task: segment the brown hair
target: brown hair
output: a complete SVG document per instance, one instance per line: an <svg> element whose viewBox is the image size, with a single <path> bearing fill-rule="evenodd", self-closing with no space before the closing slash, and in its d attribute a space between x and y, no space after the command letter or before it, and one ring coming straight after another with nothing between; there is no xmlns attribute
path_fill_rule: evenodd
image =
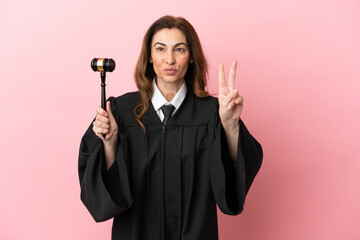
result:
<svg viewBox="0 0 360 240"><path fill-rule="evenodd" d="M151 42L155 33L160 30L166 28L172 29L173 28L177 28L182 31L186 37L190 52L190 56L193 60L193 63L189 64L185 77L186 85L188 89L193 89L194 93L199 97L206 97L210 95L205 89L207 82L207 73L208 67L197 33L191 24L185 19L181 17L164 16L153 23L147 31L144 37L141 51L139 56L134 75L136 84L140 94L141 98L138 105L135 107L134 112L136 120L142 127L145 133L145 128L140 119L149 108L149 103L152 97L153 91L152 82L156 75L152 63L150 63L151 49Z"/></svg>

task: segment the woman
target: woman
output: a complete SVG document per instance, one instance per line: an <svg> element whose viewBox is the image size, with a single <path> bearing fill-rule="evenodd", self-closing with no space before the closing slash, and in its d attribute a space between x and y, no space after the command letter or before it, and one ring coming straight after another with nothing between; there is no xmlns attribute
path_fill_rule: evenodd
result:
<svg viewBox="0 0 360 240"><path fill-rule="evenodd" d="M206 83L207 64L197 35L191 24L184 19L165 16L154 22L145 35L135 74L135 80L139 91L112 98L107 102L106 111L98 107L96 117L82 139L79 157L79 175L81 187L81 199L96 221L104 221L113 217L112 239L136 240L145 239L157 240L161 239L206 240L218 239L216 203L224 214L236 215L242 211L246 194L262 163L262 150L260 145L250 134L240 119L244 100L234 88L236 61L232 64L228 81L226 83L223 64L219 69L219 99L211 97L205 89Z"/></svg>

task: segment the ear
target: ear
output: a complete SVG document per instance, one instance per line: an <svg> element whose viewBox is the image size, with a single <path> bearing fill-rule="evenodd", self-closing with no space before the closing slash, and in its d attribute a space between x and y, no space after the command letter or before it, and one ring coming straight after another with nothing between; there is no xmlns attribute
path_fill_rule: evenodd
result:
<svg viewBox="0 0 360 240"><path fill-rule="evenodd" d="M152 57L150 56L149 62L152 63L153 63Z"/></svg>
<svg viewBox="0 0 360 240"><path fill-rule="evenodd" d="M189 62L192 64L194 62L192 57L191 57Z"/></svg>

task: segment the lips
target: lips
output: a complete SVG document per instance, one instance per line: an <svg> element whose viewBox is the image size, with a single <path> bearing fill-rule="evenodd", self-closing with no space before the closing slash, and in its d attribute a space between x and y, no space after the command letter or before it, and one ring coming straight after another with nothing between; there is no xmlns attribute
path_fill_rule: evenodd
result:
<svg viewBox="0 0 360 240"><path fill-rule="evenodd" d="M164 69L165 73L169 75L172 75L176 73L176 69L174 68L168 68Z"/></svg>

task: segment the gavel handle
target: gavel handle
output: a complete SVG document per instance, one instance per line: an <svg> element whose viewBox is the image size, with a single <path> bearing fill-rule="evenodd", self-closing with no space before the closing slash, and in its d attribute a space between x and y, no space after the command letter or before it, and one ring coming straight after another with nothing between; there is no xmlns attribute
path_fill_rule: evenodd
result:
<svg viewBox="0 0 360 240"><path fill-rule="evenodd" d="M106 83L105 85L106 72L101 71L100 73L101 79L101 106L106 112L106 93L105 89ZM106 138L106 134L102 134L104 139Z"/></svg>

